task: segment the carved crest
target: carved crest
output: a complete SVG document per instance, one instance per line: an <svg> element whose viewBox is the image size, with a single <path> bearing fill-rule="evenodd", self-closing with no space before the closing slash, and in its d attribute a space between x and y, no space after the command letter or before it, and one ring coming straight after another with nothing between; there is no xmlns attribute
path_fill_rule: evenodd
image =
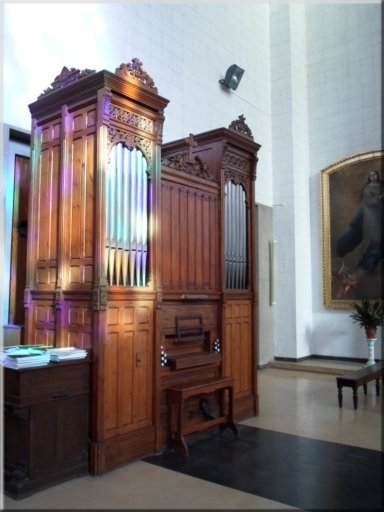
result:
<svg viewBox="0 0 384 512"><path fill-rule="evenodd" d="M81 70L74 68L67 69L64 65L60 74L56 76L54 80L51 84L38 98L39 99L55 91L65 87L77 81L90 75L95 73L97 71L88 69Z"/></svg>
<svg viewBox="0 0 384 512"><path fill-rule="evenodd" d="M206 164L202 162L201 158L195 155L192 160L189 158L189 154L187 152L183 152L172 155L166 158L162 159L162 165L183 172L193 175L197 177L202 178L209 180L214 180L214 177L210 173Z"/></svg>
<svg viewBox="0 0 384 512"><path fill-rule="evenodd" d="M253 135L249 127L246 123L245 121L245 117L242 113L238 118L230 123L229 128L230 129L253 140Z"/></svg>
<svg viewBox="0 0 384 512"><path fill-rule="evenodd" d="M142 67L142 62L137 58L133 58L130 63L123 63L116 69L115 74L127 80L132 80L140 82L141 84L157 93L157 89L153 80L149 75Z"/></svg>

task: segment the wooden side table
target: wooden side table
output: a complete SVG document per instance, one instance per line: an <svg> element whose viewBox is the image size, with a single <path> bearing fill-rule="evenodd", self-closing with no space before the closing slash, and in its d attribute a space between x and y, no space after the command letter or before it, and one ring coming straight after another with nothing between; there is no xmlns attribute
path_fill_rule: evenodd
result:
<svg viewBox="0 0 384 512"><path fill-rule="evenodd" d="M210 380L196 384L178 386L167 390L170 413L171 436L171 440L181 448L184 455L188 456L189 452L185 437L187 435L208 430L219 426L223 429L230 428L237 437L238 431L233 419L233 401L234 397L233 388L233 380L228 378ZM185 402L189 399L201 395L210 395L218 391L220 398L220 416L213 419L205 419L193 424L185 424L183 415ZM225 412L225 397L228 393L227 409Z"/></svg>
<svg viewBox="0 0 384 512"><path fill-rule="evenodd" d="M367 383L374 380L376 381L376 395L379 396L380 390L380 378L384 378L384 367L383 363L376 363L376 364L368 366L356 371L349 372L344 375L337 378L338 400L340 409L342 406L342 399L343 401L342 390L343 387L351 387L353 391L353 399L354 409L356 410L358 406L358 402L357 391L359 386L363 385L364 393L367 394Z"/></svg>
<svg viewBox="0 0 384 512"><path fill-rule="evenodd" d="M15 498L22 498L56 483L88 473L89 401L89 359L55 363L51 363L44 367L38 367L19 370L4 368L4 482L5 492Z"/></svg>

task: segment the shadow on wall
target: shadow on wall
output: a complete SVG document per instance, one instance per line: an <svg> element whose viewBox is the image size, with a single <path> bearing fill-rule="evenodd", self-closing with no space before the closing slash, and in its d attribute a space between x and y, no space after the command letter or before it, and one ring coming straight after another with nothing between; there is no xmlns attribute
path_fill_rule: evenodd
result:
<svg viewBox="0 0 384 512"><path fill-rule="evenodd" d="M365 332L349 318L350 311L325 310L324 313L316 315L314 320L313 343L313 353L317 355L327 355L337 357L367 358L367 346ZM378 336L379 341L376 345L375 352L375 357L381 357L382 351L382 343L379 342L383 339L383 334L382 329L379 329Z"/></svg>

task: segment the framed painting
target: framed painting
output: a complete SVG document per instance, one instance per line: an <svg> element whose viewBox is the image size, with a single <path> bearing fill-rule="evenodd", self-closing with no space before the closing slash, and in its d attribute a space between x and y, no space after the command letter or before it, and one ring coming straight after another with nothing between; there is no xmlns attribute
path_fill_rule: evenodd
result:
<svg viewBox="0 0 384 512"><path fill-rule="evenodd" d="M331 308L351 308L354 303L364 298L377 299L382 297L383 289L384 248L383 227L384 184L383 179L384 151L373 151L367 153L356 155L327 167L321 173L322 209L324 306Z"/></svg>

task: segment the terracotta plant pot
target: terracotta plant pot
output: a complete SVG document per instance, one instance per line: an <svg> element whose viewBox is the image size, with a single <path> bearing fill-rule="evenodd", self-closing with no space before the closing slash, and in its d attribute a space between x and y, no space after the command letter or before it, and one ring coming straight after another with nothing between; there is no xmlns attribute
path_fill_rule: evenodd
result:
<svg viewBox="0 0 384 512"><path fill-rule="evenodd" d="M366 336L368 340L375 339L376 339L377 327L373 326L367 326L366 328L365 326Z"/></svg>

